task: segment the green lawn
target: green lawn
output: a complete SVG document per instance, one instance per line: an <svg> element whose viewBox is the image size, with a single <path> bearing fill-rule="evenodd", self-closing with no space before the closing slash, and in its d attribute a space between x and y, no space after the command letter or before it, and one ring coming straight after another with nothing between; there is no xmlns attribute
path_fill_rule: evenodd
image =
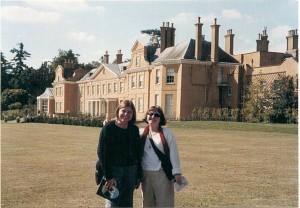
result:
<svg viewBox="0 0 300 208"><path fill-rule="evenodd" d="M224 122L171 122L166 126L171 129L176 137L180 154L183 173L188 179L190 183L185 189L176 194L176 207L298 207L298 125L260 124ZM97 158L96 152L100 128L28 123L23 124L11 123L2 123L1 130L1 164L1 207L89 207L104 207L104 200L95 194L97 187L94 181L94 169ZM137 189L134 200L136 208L141 206L141 196L140 189Z"/></svg>

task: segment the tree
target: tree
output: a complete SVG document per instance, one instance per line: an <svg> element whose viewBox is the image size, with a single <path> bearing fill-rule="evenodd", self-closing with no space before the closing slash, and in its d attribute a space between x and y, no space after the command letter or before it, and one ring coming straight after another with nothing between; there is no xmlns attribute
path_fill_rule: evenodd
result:
<svg viewBox="0 0 300 208"><path fill-rule="evenodd" d="M12 68L9 62L7 61L2 52L1 53L1 92L2 92L6 89L10 88L9 81L10 83L11 76L10 72Z"/></svg>
<svg viewBox="0 0 300 208"><path fill-rule="evenodd" d="M78 54L74 54L72 50L71 49L67 51L63 50L60 49L59 52L58 56L54 57L50 65L51 70L54 72L58 65L62 65L66 71L65 72L67 76L72 76L73 74L74 69L76 69L79 67L78 60L78 56L81 56Z"/></svg>
<svg viewBox="0 0 300 208"><path fill-rule="evenodd" d="M9 108L9 106L16 106L20 107L20 104L16 104L18 103L21 103L21 107L22 106L26 105L28 102L30 98L30 97L29 93L25 90L21 89L5 89L1 94L1 110L8 110Z"/></svg>
<svg viewBox="0 0 300 208"><path fill-rule="evenodd" d="M24 80L21 78L24 78L24 74L21 74L28 68L27 66L24 62L31 54L24 50L24 46L23 43L18 43L19 49L14 48L10 51L14 54L16 55L14 57L11 61L12 69L12 76L10 80L10 84L11 88L18 89L26 89L26 84Z"/></svg>
<svg viewBox="0 0 300 208"><path fill-rule="evenodd" d="M298 109L298 97L296 91L295 93L295 88L294 84L293 77L289 76L280 76L278 80L274 81L271 87L271 95L273 99L273 106L272 121L275 122L282 123L286 123L288 119L288 116L286 112L288 112L290 108L291 109Z"/></svg>
<svg viewBox="0 0 300 208"><path fill-rule="evenodd" d="M258 77L252 84L249 88L248 92L246 92L245 103L244 102L243 114L244 120L251 122L266 122L268 121L265 113L269 113L272 106L272 101L270 98L270 92L269 90L266 86L262 77Z"/></svg>

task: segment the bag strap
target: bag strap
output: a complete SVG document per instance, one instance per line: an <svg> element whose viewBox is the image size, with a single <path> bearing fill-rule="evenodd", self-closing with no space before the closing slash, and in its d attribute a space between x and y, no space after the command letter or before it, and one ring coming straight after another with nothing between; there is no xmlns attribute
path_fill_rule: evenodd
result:
<svg viewBox="0 0 300 208"><path fill-rule="evenodd" d="M163 144L164 152L167 156L169 156L169 152L170 152L168 144L165 137L163 133L163 130L161 126L160 126L158 130L158 132L159 132L162 144ZM147 125L144 130L143 135L142 133L142 137L146 138L147 136L148 134L149 136L149 125ZM151 140L150 141L151 143Z"/></svg>

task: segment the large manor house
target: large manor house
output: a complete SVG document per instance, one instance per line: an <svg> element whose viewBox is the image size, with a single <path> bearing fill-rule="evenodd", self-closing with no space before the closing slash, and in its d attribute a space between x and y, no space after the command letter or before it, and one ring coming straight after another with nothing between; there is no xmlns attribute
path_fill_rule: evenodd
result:
<svg viewBox="0 0 300 208"><path fill-rule="evenodd" d="M98 67L88 72L83 69L76 69L73 74L68 73L67 69L72 63L66 62L63 66L59 65L56 69L52 88L47 88L44 93L37 98L37 105L38 111L49 116L66 114L72 116L83 114L90 115L94 117L114 118L116 108L120 102L126 99L132 100L136 107L137 119L141 120L148 108L154 105L158 105L162 107L167 118L174 120L186 120L191 119L193 108L198 107L240 109L242 108L247 87L257 79L263 88L269 86L282 75L293 76L296 84L298 80L298 38L297 29L288 31L286 38L287 45L285 53L270 52L268 48L269 42L266 27L256 41L256 51L243 54L234 54L234 35L231 29L227 30L224 50L219 45L219 26L216 18L211 26L211 42L207 41L202 33L202 25L200 16L195 24L195 37L191 39L175 44L175 29L173 23L165 22L160 28L160 37L152 35L149 42L145 43L137 39L131 49L131 60L123 63L121 50L117 51L113 64L110 60L108 51L103 56L103 63Z"/></svg>

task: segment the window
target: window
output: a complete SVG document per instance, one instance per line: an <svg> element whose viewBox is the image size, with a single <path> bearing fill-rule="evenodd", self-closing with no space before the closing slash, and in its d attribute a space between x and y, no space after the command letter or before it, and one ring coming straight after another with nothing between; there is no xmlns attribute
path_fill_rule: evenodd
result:
<svg viewBox="0 0 300 208"><path fill-rule="evenodd" d="M90 90L90 86L88 86L87 89L88 92L87 93L89 96L91 94Z"/></svg>
<svg viewBox="0 0 300 208"><path fill-rule="evenodd" d="M120 82L120 92L123 93L124 91L124 83L122 82Z"/></svg>
<svg viewBox="0 0 300 208"><path fill-rule="evenodd" d="M167 84L171 84L174 83L174 69L167 69Z"/></svg>
<svg viewBox="0 0 300 208"><path fill-rule="evenodd" d="M108 94L111 94L112 92L112 87L110 82L108 85Z"/></svg>
<svg viewBox="0 0 300 208"><path fill-rule="evenodd" d="M106 85L104 83L102 86L102 94L106 94Z"/></svg>
<svg viewBox="0 0 300 208"><path fill-rule="evenodd" d="M97 95L101 94L100 93L100 85L97 85Z"/></svg>
<svg viewBox="0 0 300 208"><path fill-rule="evenodd" d="M167 94L165 98L166 100L166 116L169 117L173 117L173 95L169 94Z"/></svg>
<svg viewBox="0 0 300 208"><path fill-rule="evenodd" d="M139 75L139 88L142 88L144 84L144 75Z"/></svg>
<svg viewBox="0 0 300 208"><path fill-rule="evenodd" d="M159 94L155 94L155 105L160 105L160 98Z"/></svg>
<svg viewBox="0 0 300 208"><path fill-rule="evenodd" d="M131 81L131 88L135 88L136 84L136 77L133 75L132 74Z"/></svg>
<svg viewBox="0 0 300 208"><path fill-rule="evenodd" d="M114 93L118 92L117 91L117 83L114 83Z"/></svg>
<svg viewBox="0 0 300 208"><path fill-rule="evenodd" d="M92 85L92 95L95 95L95 87L96 86Z"/></svg>
<svg viewBox="0 0 300 208"><path fill-rule="evenodd" d="M230 86L228 86L228 96L231 96L232 94L232 87Z"/></svg>
<svg viewBox="0 0 300 208"><path fill-rule="evenodd" d="M47 112L48 110L48 100L42 100L42 104L41 108L42 112Z"/></svg>
<svg viewBox="0 0 300 208"><path fill-rule="evenodd" d="M143 99L142 98L138 98L138 112L143 112Z"/></svg>
<svg viewBox="0 0 300 208"><path fill-rule="evenodd" d="M160 82L160 69L157 69L156 72L155 84L159 84Z"/></svg>
<svg viewBox="0 0 300 208"><path fill-rule="evenodd" d="M58 96L58 88L56 88L55 91L56 96Z"/></svg>

